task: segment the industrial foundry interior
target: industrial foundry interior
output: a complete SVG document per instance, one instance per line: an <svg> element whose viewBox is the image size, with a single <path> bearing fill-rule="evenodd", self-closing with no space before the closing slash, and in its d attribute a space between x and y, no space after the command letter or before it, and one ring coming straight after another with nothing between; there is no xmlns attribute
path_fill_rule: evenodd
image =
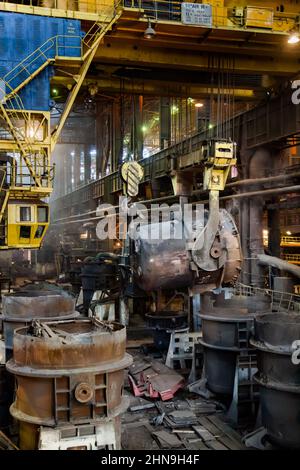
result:
<svg viewBox="0 0 300 470"><path fill-rule="evenodd" d="M187 450L257 450L300 449L300 16L300 5L295 1L198 0L187 2L168 0L15 0L0 3L0 450Z"/></svg>

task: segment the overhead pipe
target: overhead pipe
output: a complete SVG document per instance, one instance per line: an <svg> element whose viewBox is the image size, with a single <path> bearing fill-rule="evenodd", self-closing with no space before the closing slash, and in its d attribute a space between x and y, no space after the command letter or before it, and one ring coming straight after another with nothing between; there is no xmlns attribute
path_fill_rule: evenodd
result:
<svg viewBox="0 0 300 470"><path fill-rule="evenodd" d="M258 262L260 265L264 265L273 267L283 271L289 272L290 273L294 276L300 278L300 267L292 264L286 261L279 258L263 254L258 254L257 257Z"/></svg>
<svg viewBox="0 0 300 470"><path fill-rule="evenodd" d="M241 180L236 181L226 184L226 188L238 186L263 184L265 183L284 180L296 177L300 177L300 172L296 172L294 173L286 174L282 175L272 176L261 178L252 178Z"/></svg>
<svg viewBox="0 0 300 470"><path fill-rule="evenodd" d="M266 195L273 194L287 193L296 192L300 191L300 185L293 185L295 186L291 186L280 188L272 188L272 189L252 191L243 193L235 194L230 196L226 196L220 197L220 200L228 200L238 198L256 196L260 196L262 197Z"/></svg>
<svg viewBox="0 0 300 470"><path fill-rule="evenodd" d="M218 199L220 200L229 200L239 198L255 196L262 196L272 194L287 193L300 191L300 185L291 186L282 188L274 188L262 191L254 191L236 194L228 196L223 196ZM73 221L65 221L71 218L77 218L81 216L96 212L96 210L81 214L75 215L64 218L58 219L52 225L56 225L60 223L79 223L101 219L104 217L102 216L94 217L85 219L81 219ZM170 195L150 200L142 201L138 201L139 203L146 204L162 201L165 201L173 199L178 198L178 196ZM208 200L200 200L199 203L208 203ZM112 206L115 208L119 208L119 206Z"/></svg>
<svg viewBox="0 0 300 470"><path fill-rule="evenodd" d="M272 194L287 193L296 192L300 191L300 185L294 185L296 186L291 186L280 188L275 188L264 190L258 190L235 194L228 196L222 196L218 199L223 200L228 200L246 197L259 196L263 197L266 195ZM201 200L199 202L203 203L207 203L210 201L206 200Z"/></svg>

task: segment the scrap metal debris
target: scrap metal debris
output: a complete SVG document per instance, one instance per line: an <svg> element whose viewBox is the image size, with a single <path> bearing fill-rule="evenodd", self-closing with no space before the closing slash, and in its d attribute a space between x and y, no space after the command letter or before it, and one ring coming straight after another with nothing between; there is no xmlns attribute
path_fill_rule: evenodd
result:
<svg viewBox="0 0 300 470"><path fill-rule="evenodd" d="M188 410L178 410L172 412L165 417L165 421L169 427L174 428L183 428L189 426L198 422L197 417L192 411Z"/></svg>
<svg viewBox="0 0 300 470"><path fill-rule="evenodd" d="M124 417L123 424L123 431L127 449L155 449L155 443L158 449L216 450L245 450L241 436L222 420L223 407L216 401L200 398L185 391L181 391L180 395L169 401L155 400L155 406L150 407L151 403L143 398L132 397L132 403ZM134 371L144 371L145 364L137 361ZM142 418L132 421L133 416L138 416ZM131 435L132 431L136 432L133 440ZM145 414L136 415L135 410ZM139 440L136 444L134 439Z"/></svg>
<svg viewBox="0 0 300 470"><path fill-rule="evenodd" d="M177 391L184 387L185 381L183 376L158 361L152 360L150 359L137 357L131 367L130 367L128 376L132 390L135 396L143 396L153 398L159 398L163 401L172 399Z"/></svg>
<svg viewBox="0 0 300 470"><path fill-rule="evenodd" d="M177 436L170 433L165 430L160 430L162 431L156 431L152 433L152 437L153 435L161 447L159 448L169 449L173 449L181 447L183 447L183 443L182 442Z"/></svg>

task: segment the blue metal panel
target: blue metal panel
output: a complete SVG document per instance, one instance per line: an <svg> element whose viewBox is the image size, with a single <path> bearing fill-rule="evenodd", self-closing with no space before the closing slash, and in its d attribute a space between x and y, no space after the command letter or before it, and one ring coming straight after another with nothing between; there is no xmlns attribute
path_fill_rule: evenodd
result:
<svg viewBox="0 0 300 470"><path fill-rule="evenodd" d="M29 54L32 47L31 43L29 42L28 33L28 15L21 14L15 15L12 19L12 28L9 33L11 37L10 41L12 45L12 55L10 60L20 61L20 58L24 58ZM9 15L9 13L6 14Z"/></svg>
<svg viewBox="0 0 300 470"><path fill-rule="evenodd" d="M74 57L79 57L81 53L81 22L78 20L72 20L60 18L54 18L23 14L6 12L0 12L0 78L11 71L7 78L10 82L11 87L14 88L24 81L28 76L36 71L44 62L46 58L55 58L56 55ZM25 109L38 110L49 110L50 98L50 80L52 73L52 68L48 66L34 79L22 89L19 93ZM58 49L55 41L51 42L51 38L58 37ZM26 70L22 69L25 64ZM23 65L18 65L21 61Z"/></svg>
<svg viewBox="0 0 300 470"><path fill-rule="evenodd" d="M1 78L5 75L13 68L14 64L11 62L0 60L0 78Z"/></svg>
<svg viewBox="0 0 300 470"><path fill-rule="evenodd" d="M70 20L66 19L64 22L64 30L63 35L64 49L61 54L62 55L72 57L79 57L81 54L81 28L80 21L76 20Z"/></svg>
<svg viewBox="0 0 300 470"><path fill-rule="evenodd" d="M6 12L0 12L0 55L1 61L15 61L20 62L30 54L45 43L50 38L59 35L61 38L59 43L60 47L59 55L74 56L80 56L80 50L81 24L80 20L74 20L59 18L44 17L40 16ZM54 58L56 50L53 47L51 50L47 49L47 56Z"/></svg>
<svg viewBox="0 0 300 470"><path fill-rule="evenodd" d="M6 17L5 13L0 13L0 53L1 61L7 61L11 60L11 57L10 57L12 49L10 32L11 26L12 28L11 22L8 17Z"/></svg>

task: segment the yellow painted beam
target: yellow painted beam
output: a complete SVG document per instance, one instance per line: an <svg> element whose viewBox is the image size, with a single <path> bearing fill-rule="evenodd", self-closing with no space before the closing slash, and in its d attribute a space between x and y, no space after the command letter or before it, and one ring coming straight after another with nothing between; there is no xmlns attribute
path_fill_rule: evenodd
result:
<svg viewBox="0 0 300 470"><path fill-rule="evenodd" d="M103 43L103 38L107 32L119 18L121 14L121 10L119 10L110 18L110 22L103 25L103 23L95 23L87 33L83 39L83 43L87 48L86 52L82 55L83 62L80 69L74 86L70 92L58 124L52 133L51 140L51 151L53 151L65 123L71 111L73 105L82 85L90 66L97 51L98 46Z"/></svg>
<svg viewBox="0 0 300 470"><path fill-rule="evenodd" d="M111 38L105 38L104 45L98 49L95 57L95 61L130 66L144 66L159 67L169 69L194 70L211 70L210 53L198 53L186 49L166 48L155 47L154 43L149 44L149 46L142 46L138 44L134 46L124 41L122 42L111 40ZM235 73L260 73L284 75L289 75L297 73L300 68L297 58L293 60L287 57L260 57L235 55Z"/></svg>
<svg viewBox="0 0 300 470"><path fill-rule="evenodd" d="M38 6L34 6L3 2L0 2L0 10L5 11L19 13L37 15L43 16L64 18L84 20L96 22L98 21L105 22L110 22L107 18L107 14L103 14L100 10L99 13L87 12L81 11L69 10L54 8L50 8Z"/></svg>
<svg viewBox="0 0 300 470"><path fill-rule="evenodd" d="M197 84L186 82L185 83L157 80L138 80L137 79L128 81L124 80L122 84L122 92L130 94L138 94L158 96L186 96L186 90L188 87L190 95L196 98L202 98L214 95L233 94L233 91L225 88L219 89L206 84ZM98 79L88 78L84 80L83 86L98 85L99 91L120 94L120 79L114 78ZM234 88L234 96L239 99L254 100L262 98L262 93L260 90L256 91L252 89L240 88ZM73 83L67 77L53 77L52 84L68 86L68 84Z"/></svg>

